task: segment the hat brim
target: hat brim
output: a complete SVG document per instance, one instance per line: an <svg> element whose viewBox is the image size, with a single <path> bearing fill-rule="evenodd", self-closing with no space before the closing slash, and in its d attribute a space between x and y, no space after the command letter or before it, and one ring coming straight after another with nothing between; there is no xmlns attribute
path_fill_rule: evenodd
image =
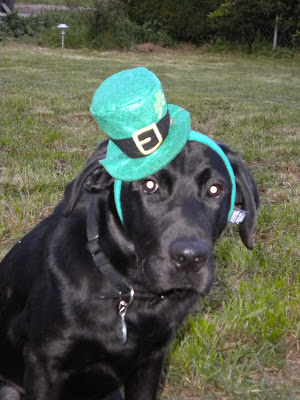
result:
<svg viewBox="0 0 300 400"><path fill-rule="evenodd" d="M99 161L104 167L110 175L117 179L124 181L132 181L145 178L155 173L170 163L179 153L183 148L187 141L191 130L191 126L189 113L181 107L174 105L167 105L172 122L169 129L168 135L159 148L151 154L147 156L139 158L131 158L124 154L116 144L110 140L109 141L107 149L106 158Z"/></svg>

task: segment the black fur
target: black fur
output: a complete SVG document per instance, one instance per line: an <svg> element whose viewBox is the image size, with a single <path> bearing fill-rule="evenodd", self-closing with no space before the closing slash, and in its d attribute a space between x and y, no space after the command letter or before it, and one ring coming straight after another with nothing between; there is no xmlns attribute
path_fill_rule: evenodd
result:
<svg viewBox="0 0 300 400"><path fill-rule="evenodd" d="M231 182L222 160L210 148L196 142L189 142L181 152L168 166L149 178L159 185L155 193L145 193L145 181L123 182L121 196L125 228L118 218L113 197L113 178L103 169L98 160L105 157L107 140L99 145L78 177L66 187L64 200L57 206L52 215L44 220L14 246L0 264L0 400L47 400L118 400L122 398L119 388L124 387L125 400L155 400L166 350L181 323L200 297L208 294L214 279L213 249L215 242L226 226L230 201ZM102 293L116 293L116 289L98 270L87 247L86 222L89 204L96 195L99 206L99 226L101 246L115 269L130 281L134 288L158 295L156 300L135 299L126 316L128 339L123 345L120 334L120 318L117 310L119 299L100 299ZM259 198L253 178L237 154L221 144L233 167L237 183L237 203L250 213L240 227L240 238L248 248L252 248ZM221 185L224 191L216 198L207 195L210 185Z"/></svg>

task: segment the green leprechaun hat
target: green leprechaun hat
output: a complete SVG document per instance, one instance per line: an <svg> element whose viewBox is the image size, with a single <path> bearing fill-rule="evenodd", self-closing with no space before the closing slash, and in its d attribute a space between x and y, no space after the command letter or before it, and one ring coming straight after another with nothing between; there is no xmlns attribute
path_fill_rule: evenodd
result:
<svg viewBox="0 0 300 400"><path fill-rule="evenodd" d="M226 155L218 144L208 137L198 132L192 131L189 112L178 106L167 104L159 79L148 69L141 67L120 72L106 79L95 92L91 106L91 112L97 122L109 138L106 158L99 161L115 180L114 189L114 194L117 211L121 221L123 222L121 199L122 181L132 181L145 178L155 173L170 163L183 148L188 140L199 142L211 148L221 157L229 174L232 184L231 201L228 219L229 221L234 209L236 190L236 184L233 169Z"/></svg>
<svg viewBox="0 0 300 400"><path fill-rule="evenodd" d="M140 67L120 72L106 79L96 91L91 104L91 112L97 122L110 139L107 148L106 158L99 161L113 178L124 181L132 181L141 179L157 172L171 162L182 149L188 140L191 129L190 115L186 110L174 105L168 105L159 80L152 72L145 68Z"/></svg>

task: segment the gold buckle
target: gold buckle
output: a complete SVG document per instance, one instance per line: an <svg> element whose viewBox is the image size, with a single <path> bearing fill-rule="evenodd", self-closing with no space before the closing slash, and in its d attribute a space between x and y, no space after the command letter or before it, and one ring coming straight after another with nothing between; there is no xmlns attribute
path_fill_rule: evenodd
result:
<svg viewBox="0 0 300 400"><path fill-rule="evenodd" d="M136 131L133 135L132 137L139 151L144 155L148 155L152 153L159 147L163 141L162 135L161 134L156 124L154 123L149 126ZM148 143L154 140L154 136L150 135L144 139L140 140L139 136L148 131L153 131L157 140L156 144L151 148L147 150L145 150L143 146Z"/></svg>

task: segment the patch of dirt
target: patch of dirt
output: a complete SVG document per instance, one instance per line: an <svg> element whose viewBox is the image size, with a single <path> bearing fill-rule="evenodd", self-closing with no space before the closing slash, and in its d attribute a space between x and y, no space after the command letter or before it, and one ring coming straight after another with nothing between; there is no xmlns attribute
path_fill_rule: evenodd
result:
<svg viewBox="0 0 300 400"><path fill-rule="evenodd" d="M293 385L299 389L299 390L298 394L300 399L300 340L295 336L297 335L291 335L291 336L288 341L289 349L289 350L286 357L286 377L291 381Z"/></svg>
<svg viewBox="0 0 300 400"><path fill-rule="evenodd" d="M149 42L145 43L144 43L136 45L136 49L140 52L148 53L155 52L164 52L165 50L165 48L159 45L154 44Z"/></svg>

